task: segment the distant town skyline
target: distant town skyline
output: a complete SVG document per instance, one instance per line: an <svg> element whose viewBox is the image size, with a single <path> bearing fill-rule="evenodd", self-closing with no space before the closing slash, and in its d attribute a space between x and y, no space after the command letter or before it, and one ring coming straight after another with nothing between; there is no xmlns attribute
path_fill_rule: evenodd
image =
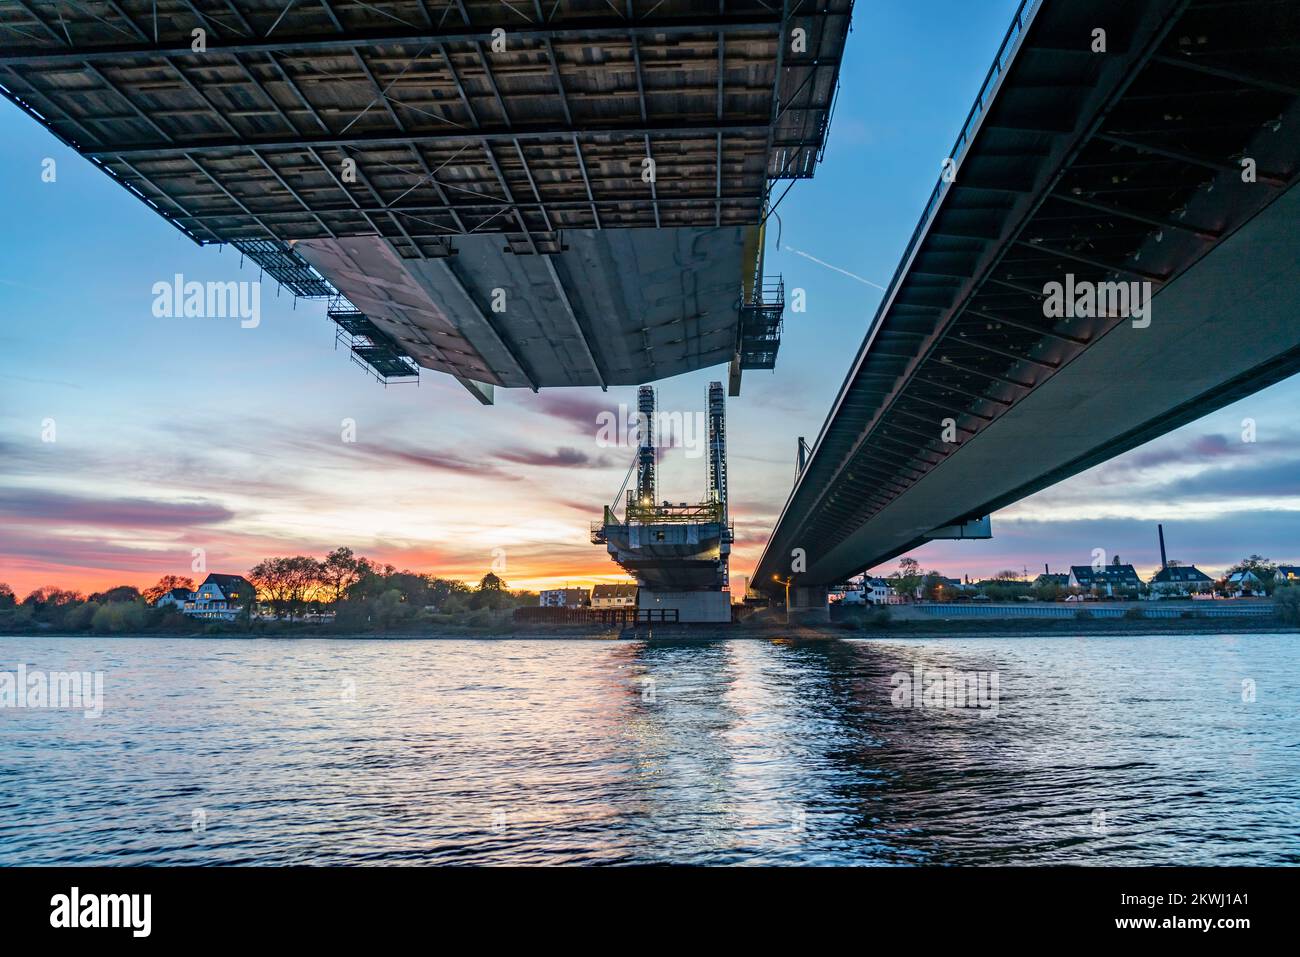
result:
<svg viewBox="0 0 1300 957"><path fill-rule="evenodd" d="M174 279L256 281L258 271L230 248L194 247L144 204L8 103L0 104L0 166L10 227L0 238L0 303L8 320L0 334L0 576L21 595L44 584L91 592L118 584L149 585L165 574L190 575L193 549L203 549L206 570L240 575L268 555L322 554L341 544L378 562L473 581L500 562L508 586L528 590L626 580L588 533L623 481L632 450L599 440L600 414L635 405L635 388L497 391L497 405L484 408L444 375L383 389L332 348L333 333L320 302L297 302L268 280L261 288L260 322L156 316L154 285ZM789 313L775 373L747 372L742 395L727 405L732 513L737 535L730 577L738 594L792 486L797 437L814 440L1017 5L1013 0L971 5L953 2L862 11L847 49L839 102L824 163L814 180L797 184L767 227L767 271L806 293L807 312ZM1094 547L1135 565L1145 580L1160 566L1155 524L1164 521L1170 557L1216 574L1252 552L1289 564L1300 559L1300 380L1292 378L997 513L989 542L934 542L910 553L923 566L957 578L1089 563ZM663 498L697 500L705 490L704 460L670 448L660 470ZM702 412L707 382L727 376L722 366L657 383L661 410ZM46 158L56 160L57 179L41 180Z"/></svg>

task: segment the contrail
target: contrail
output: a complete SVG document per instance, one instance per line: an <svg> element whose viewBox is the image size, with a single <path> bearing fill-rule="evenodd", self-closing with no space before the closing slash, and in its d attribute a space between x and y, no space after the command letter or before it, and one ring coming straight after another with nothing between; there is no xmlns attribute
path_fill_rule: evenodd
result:
<svg viewBox="0 0 1300 957"><path fill-rule="evenodd" d="M785 249L796 254L832 270L840 273L883 292L887 290L885 287L858 275L833 265L786 244Z"/></svg>

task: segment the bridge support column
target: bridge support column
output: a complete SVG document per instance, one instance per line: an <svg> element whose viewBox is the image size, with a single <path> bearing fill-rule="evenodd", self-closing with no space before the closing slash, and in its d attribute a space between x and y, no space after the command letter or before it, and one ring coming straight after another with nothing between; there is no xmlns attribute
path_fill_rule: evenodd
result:
<svg viewBox="0 0 1300 957"><path fill-rule="evenodd" d="M824 586L796 586L790 589L790 604L787 610L787 622L791 624L816 624L829 622L828 588Z"/></svg>

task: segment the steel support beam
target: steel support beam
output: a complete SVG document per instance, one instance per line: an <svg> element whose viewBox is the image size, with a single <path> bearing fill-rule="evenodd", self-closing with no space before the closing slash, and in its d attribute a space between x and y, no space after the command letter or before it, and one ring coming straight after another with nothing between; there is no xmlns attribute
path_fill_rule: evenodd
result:
<svg viewBox="0 0 1300 957"><path fill-rule="evenodd" d="M610 17L593 18L577 24L548 26L522 24L509 30L511 38L533 40L586 39L669 36L777 29L782 21L776 12L758 14L741 13L695 17L644 17L634 20ZM426 28L377 31L350 31L326 35L297 35L231 38L209 48L209 53L313 52L346 49L356 45L373 46L454 42L490 43L494 40L492 29L486 26L469 26L457 28L440 28L432 33ZM27 48L0 54L0 64L77 64L84 60L107 62L162 56L192 55L190 36L160 44L148 43L116 44L53 49Z"/></svg>
<svg viewBox="0 0 1300 957"><path fill-rule="evenodd" d="M442 130L435 132L377 132L346 135L315 135L290 138L214 138L139 144L125 147L83 149L81 155L103 158L118 156L160 156L221 150L286 149L313 147L358 147L442 142L447 143L481 140L499 141L586 138L608 136L640 139L661 136L712 138L719 133L762 134L766 129L765 125L746 122L690 124L677 121L660 121L643 124L601 124L576 127L565 125L500 129Z"/></svg>

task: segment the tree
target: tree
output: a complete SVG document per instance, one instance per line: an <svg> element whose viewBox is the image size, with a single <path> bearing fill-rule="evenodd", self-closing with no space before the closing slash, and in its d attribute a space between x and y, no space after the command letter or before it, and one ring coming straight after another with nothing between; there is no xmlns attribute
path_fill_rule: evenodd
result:
<svg viewBox="0 0 1300 957"><path fill-rule="evenodd" d="M331 603L340 601L352 586L356 584L370 567L368 560L354 557L352 550L346 547L340 547L329 553L320 565L320 583L327 599Z"/></svg>
<svg viewBox="0 0 1300 957"><path fill-rule="evenodd" d="M5 583L0 583L0 609L15 607L17 603L15 595L11 587Z"/></svg>
<svg viewBox="0 0 1300 957"><path fill-rule="evenodd" d="M1276 572L1276 565L1267 558L1253 553L1228 569L1225 575L1225 579L1239 572L1250 572L1258 578L1261 584L1261 590L1267 594L1273 591L1273 582ZM1244 590L1251 590L1249 586L1243 585Z"/></svg>
<svg viewBox="0 0 1300 957"><path fill-rule="evenodd" d="M154 585L144 590L141 595L148 604L153 605L162 597L175 589L195 590L194 582L191 578L172 575L165 575Z"/></svg>
<svg viewBox="0 0 1300 957"><path fill-rule="evenodd" d="M257 589L257 597L270 603L279 615L287 610L291 616L299 611L320 583L321 563L310 556L292 556L265 559L250 570L248 577Z"/></svg>
<svg viewBox="0 0 1300 957"><path fill-rule="evenodd" d="M921 584L922 578L919 562L909 556L900 560L898 568L890 577L894 584L895 593L907 600L912 599L915 595L917 588Z"/></svg>
<svg viewBox="0 0 1300 957"><path fill-rule="evenodd" d="M944 598L942 583L942 576L938 571L932 570L924 576L921 583L922 597L928 601L934 601Z"/></svg>
<svg viewBox="0 0 1300 957"><path fill-rule="evenodd" d="M389 589L381 594L374 604L374 613L380 625L385 629L410 614L409 605L403 602L401 593L396 589Z"/></svg>
<svg viewBox="0 0 1300 957"><path fill-rule="evenodd" d="M23 604L38 610L48 607L59 607L85 601L85 596L79 592L61 589L55 586L41 586L28 594L23 600Z"/></svg>
<svg viewBox="0 0 1300 957"><path fill-rule="evenodd" d="M125 585L119 585L100 593L94 593L88 597L88 601L103 603L120 602L133 602L141 599L141 592L133 586Z"/></svg>
<svg viewBox="0 0 1300 957"><path fill-rule="evenodd" d="M99 606L91 620L91 629L98 632L131 632L140 630L145 622L146 610L143 604L138 602L117 602Z"/></svg>
<svg viewBox="0 0 1300 957"><path fill-rule="evenodd" d="M1051 581L1047 581L1033 586L1032 590L1034 597L1040 601L1049 602L1054 602L1060 600L1063 596L1064 590L1061 585Z"/></svg>
<svg viewBox="0 0 1300 957"><path fill-rule="evenodd" d="M477 609L485 608L495 610L510 606L511 598L506 588L506 583L496 574L489 571L480 581L470 599L470 608Z"/></svg>
<svg viewBox="0 0 1300 957"><path fill-rule="evenodd" d="M463 582L458 580L439 578L429 579L429 591L430 603L442 610L448 601L454 596L466 596L470 594L470 588Z"/></svg>
<svg viewBox="0 0 1300 957"><path fill-rule="evenodd" d="M1274 598L1278 616L1286 623L1294 625L1300 625L1300 585L1292 584L1279 586L1274 593Z"/></svg>

